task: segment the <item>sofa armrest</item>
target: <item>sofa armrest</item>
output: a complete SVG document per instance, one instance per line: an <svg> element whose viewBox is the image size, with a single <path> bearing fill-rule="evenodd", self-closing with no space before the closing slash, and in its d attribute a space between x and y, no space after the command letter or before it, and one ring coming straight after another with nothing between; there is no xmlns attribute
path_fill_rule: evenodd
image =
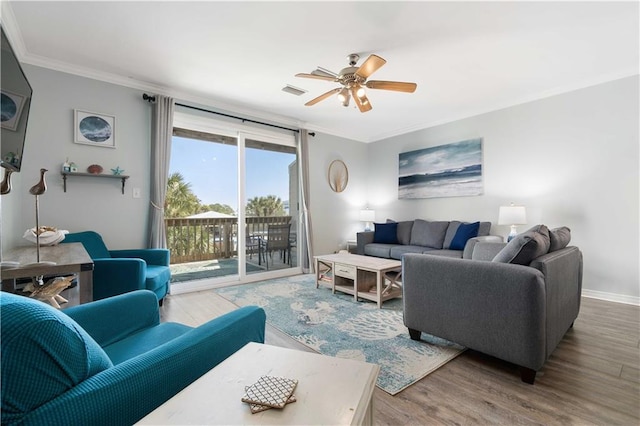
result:
<svg viewBox="0 0 640 426"><path fill-rule="evenodd" d="M546 301L544 276L539 270L527 266L406 253L403 258L403 289L404 323L408 328L432 334L519 365L536 370L541 368L545 360L545 305Z"/></svg>
<svg viewBox="0 0 640 426"><path fill-rule="evenodd" d="M563 249L548 253L533 260L529 266L540 270L545 277L546 284L547 312L546 320L547 324L547 358L563 337L579 314L582 284L583 262L582 254L577 247L570 246Z"/></svg>
<svg viewBox="0 0 640 426"><path fill-rule="evenodd" d="M251 306L238 309L208 322L157 348L96 374L53 400L41 406L24 417L24 424L72 425L86 425L133 424L180 391L249 342L263 343L266 317L262 308Z"/></svg>
<svg viewBox="0 0 640 426"><path fill-rule="evenodd" d="M490 261L508 244L503 242L477 242L474 246L471 256L472 261L473 260Z"/></svg>
<svg viewBox="0 0 640 426"><path fill-rule="evenodd" d="M93 284L94 282L94 300L98 300L132 291L145 289L146 269L146 262L139 258L105 258L103 259L94 259Z"/></svg>
<svg viewBox="0 0 640 426"><path fill-rule="evenodd" d="M489 235L487 236L481 236L470 238L465 245L463 256L464 259L472 259L475 246L479 243L484 242L489 242L502 243L504 239L500 236Z"/></svg>
<svg viewBox="0 0 640 426"><path fill-rule="evenodd" d="M147 264L162 266L169 266L170 262L170 251L167 249L130 249L126 250L110 250L109 252L113 258L138 258L143 259Z"/></svg>
<svg viewBox="0 0 640 426"><path fill-rule="evenodd" d="M160 318L157 298L153 292L146 290L140 290L69 308L62 311L74 320L102 347L118 341L139 331L159 324Z"/></svg>
<svg viewBox="0 0 640 426"><path fill-rule="evenodd" d="M364 255L364 248L366 244L373 243L374 239L374 231L364 231L362 232L358 232L357 235L357 254L362 255Z"/></svg>

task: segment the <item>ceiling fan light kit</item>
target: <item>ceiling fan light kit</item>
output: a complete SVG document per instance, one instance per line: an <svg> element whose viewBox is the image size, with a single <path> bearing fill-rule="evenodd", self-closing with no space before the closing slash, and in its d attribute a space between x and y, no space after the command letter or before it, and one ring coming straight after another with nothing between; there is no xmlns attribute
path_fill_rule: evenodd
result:
<svg viewBox="0 0 640 426"><path fill-rule="evenodd" d="M367 78L385 64L386 60L374 54L370 55L360 67L355 66L360 58L358 54L348 54L349 66L341 70L339 74L333 73L332 71L319 67L309 74L303 73L296 74L296 77L316 79L340 83L343 88L336 88L325 93L307 102L304 106L311 106L337 93L339 102L345 107L349 106L351 96L359 110L363 113L373 109L367 97L365 88L413 93L417 87L416 83L377 80L367 81Z"/></svg>

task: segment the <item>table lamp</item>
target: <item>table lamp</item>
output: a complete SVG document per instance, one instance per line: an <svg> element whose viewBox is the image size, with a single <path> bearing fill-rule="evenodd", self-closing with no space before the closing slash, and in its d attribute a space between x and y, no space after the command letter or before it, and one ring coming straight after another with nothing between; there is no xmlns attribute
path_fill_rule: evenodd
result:
<svg viewBox="0 0 640 426"><path fill-rule="evenodd" d="M510 206L500 206L499 211L498 225L510 225L511 229L507 241L511 241L517 234L516 229L516 225L521 225L526 224L526 212L524 206L517 206L512 203L511 202Z"/></svg>
<svg viewBox="0 0 640 426"><path fill-rule="evenodd" d="M372 231L373 229L372 222L375 221L375 210L365 209L360 211L359 217L360 221L365 222L365 231Z"/></svg>

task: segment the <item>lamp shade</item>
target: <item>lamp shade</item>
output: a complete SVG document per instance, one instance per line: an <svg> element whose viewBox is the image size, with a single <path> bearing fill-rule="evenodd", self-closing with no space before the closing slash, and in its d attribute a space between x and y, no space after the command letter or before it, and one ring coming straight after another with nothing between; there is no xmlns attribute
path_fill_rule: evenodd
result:
<svg viewBox="0 0 640 426"><path fill-rule="evenodd" d="M359 216L359 220L365 222L374 222L375 220L375 210L365 209L360 211Z"/></svg>
<svg viewBox="0 0 640 426"><path fill-rule="evenodd" d="M524 206L516 206L512 204L509 206L502 206L499 208L499 212L498 225L519 225L526 224L526 212Z"/></svg>

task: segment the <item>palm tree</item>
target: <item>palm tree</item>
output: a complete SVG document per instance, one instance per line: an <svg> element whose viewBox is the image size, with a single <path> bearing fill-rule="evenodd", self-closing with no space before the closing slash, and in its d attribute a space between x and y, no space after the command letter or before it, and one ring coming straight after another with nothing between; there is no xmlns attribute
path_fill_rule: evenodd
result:
<svg viewBox="0 0 640 426"><path fill-rule="evenodd" d="M197 196L192 192L190 183L184 181L184 177L178 172L169 175L167 187L167 192L165 200L165 218L183 217L198 213L201 203Z"/></svg>
<svg viewBox="0 0 640 426"><path fill-rule="evenodd" d="M263 217L268 216L284 216L285 212L284 205L279 197L272 195L265 196L259 196L248 200L246 208L247 216L259 216Z"/></svg>

